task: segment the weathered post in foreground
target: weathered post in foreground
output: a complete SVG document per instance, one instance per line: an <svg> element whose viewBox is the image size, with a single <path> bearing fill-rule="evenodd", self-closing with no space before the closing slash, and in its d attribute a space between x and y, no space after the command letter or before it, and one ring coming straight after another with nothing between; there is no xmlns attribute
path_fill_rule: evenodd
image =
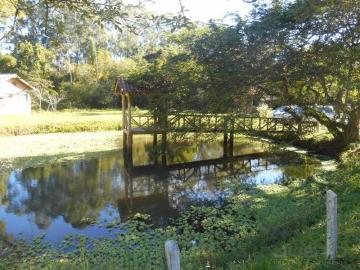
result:
<svg viewBox="0 0 360 270"><path fill-rule="evenodd" d="M337 196L333 191L329 190L328 190L326 194L327 194L326 204L327 214L327 248L326 255L328 259L335 260L336 258L337 249L338 241L338 235L337 214Z"/></svg>
<svg viewBox="0 0 360 270"><path fill-rule="evenodd" d="M167 265L167 269L170 270L180 270L180 251L177 242L173 240L167 240L165 243L165 253Z"/></svg>

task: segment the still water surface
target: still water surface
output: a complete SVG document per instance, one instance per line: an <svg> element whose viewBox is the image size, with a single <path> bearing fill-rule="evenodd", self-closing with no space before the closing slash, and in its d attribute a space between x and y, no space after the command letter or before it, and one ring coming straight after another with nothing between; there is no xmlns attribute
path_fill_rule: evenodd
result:
<svg viewBox="0 0 360 270"><path fill-rule="evenodd" d="M150 214L154 224L161 227L191 204L222 202L232 191L219 189L217 185L223 181L240 181L253 184L286 184L293 177L305 178L321 168L318 160L297 154L274 151L274 147L267 143L243 138L238 138L234 147L234 157L223 158L222 143L217 141L205 143L179 143L169 145L166 156L167 166L154 165L153 150L150 137L136 137L133 153L133 166L129 166L129 161L124 159L122 150L100 153L91 158L52 164L20 170L15 170L8 174L0 174L0 237L11 239L29 239L45 233L45 241L60 242L67 234L82 234L93 237L111 236L111 234L102 224L116 220L125 221L136 213Z"/></svg>

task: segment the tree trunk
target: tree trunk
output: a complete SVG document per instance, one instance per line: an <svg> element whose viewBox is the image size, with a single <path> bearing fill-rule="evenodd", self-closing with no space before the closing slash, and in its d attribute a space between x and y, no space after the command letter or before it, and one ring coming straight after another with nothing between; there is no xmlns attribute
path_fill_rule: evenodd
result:
<svg viewBox="0 0 360 270"><path fill-rule="evenodd" d="M356 110L351 113L350 117L346 126L343 133L343 139L345 144L347 144L355 142L359 140L359 127L360 111Z"/></svg>

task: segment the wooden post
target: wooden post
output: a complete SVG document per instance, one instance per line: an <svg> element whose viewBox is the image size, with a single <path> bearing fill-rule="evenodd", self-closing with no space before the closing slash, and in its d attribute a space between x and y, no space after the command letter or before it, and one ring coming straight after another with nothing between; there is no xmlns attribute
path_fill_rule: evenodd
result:
<svg viewBox="0 0 360 270"><path fill-rule="evenodd" d="M125 194L125 204L127 208L128 211L130 211L129 208L130 210L129 201L129 193L128 195L129 187L128 174L125 170L124 177L124 182L125 190L124 188ZM120 204L120 203L118 203L118 207L120 211ZM123 214L122 211L121 211L118 212Z"/></svg>
<svg viewBox="0 0 360 270"><path fill-rule="evenodd" d="M170 270L180 270L180 251L177 242L173 240L167 240L165 243L165 254L167 265L167 269Z"/></svg>
<svg viewBox="0 0 360 270"><path fill-rule="evenodd" d="M335 260L336 259L338 240L338 235L337 214L337 196L333 191L329 190L328 190L326 194L327 196L326 202L327 216L327 249L326 254L327 258L331 260Z"/></svg>
<svg viewBox="0 0 360 270"><path fill-rule="evenodd" d="M153 147L156 147L157 145L157 135L155 132L153 135Z"/></svg>
<svg viewBox="0 0 360 270"><path fill-rule="evenodd" d="M259 131L261 131L261 117L259 117Z"/></svg>
<svg viewBox="0 0 360 270"><path fill-rule="evenodd" d="M226 157L227 157L228 153L228 133L226 132L224 133L223 148L223 156Z"/></svg>
<svg viewBox="0 0 360 270"><path fill-rule="evenodd" d="M302 132L302 126L301 121L298 125L298 134L301 134Z"/></svg>
<svg viewBox="0 0 360 270"><path fill-rule="evenodd" d="M153 146L154 160L154 164L157 165L158 163L158 149L156 148L157 146L157 133L154 133L153 136Z"/></svg>
<svg viewBox="0 0 360 270"><path fill-rule="evenodd" d="M124 129L123 134L123 145L124 155L124 159L126 156L126 152L127 154L126 150L128 145L127 144L127 133Z"/></svg>
<svg viewBox="0 0 360 270"><path fill-rule="evenodd" d="M129 190L130 195L129 206L129 213L132 214L134 206L134 190L133 183L132 168L131 169L129 177L129 186L130 192Z"/></svg>
<svg viewBox="0 0 360 270"><path fill-rule="evenodd" d="M126 98L125 94L121 94L122 102L122 128L123 130L127 128L126 125Z"/></svg>
<svg viewBox="0 0 360 270"><path fill-rule="evenodd" d="M165 132L163 132L161 138L161 161L163 166L166 166L167 162L166 157L166 147L167 137L167 133Z"/></svg>
<svg viewBox="0 0 360 270"><path fill-rule="evenodd" d="M234 133L232 132L230 132L229 145L229 156L232 157L233 155L234 138Z"/></svg>
<svg viewBox="0 0 360 270"><path fill-rule="evenodd" d="M131 149L132 147L133 142L132 141L132 135L131 118L131 97L128 93L127 95L127 100L128 102L127 107L128 111L127 126L127 143L128 149Z"/></svg>

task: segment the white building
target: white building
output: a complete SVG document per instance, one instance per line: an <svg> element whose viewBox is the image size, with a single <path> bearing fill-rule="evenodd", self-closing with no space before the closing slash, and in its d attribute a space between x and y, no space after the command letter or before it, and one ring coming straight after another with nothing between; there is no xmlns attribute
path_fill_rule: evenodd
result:
<svg viewBox="0 0 360 270"><path fill-rule="evenodd" d="M0 115L27 115L31 114L31 99L29 91L34 89L31 85L19 77L15 74L0 74Z"/></svg>

